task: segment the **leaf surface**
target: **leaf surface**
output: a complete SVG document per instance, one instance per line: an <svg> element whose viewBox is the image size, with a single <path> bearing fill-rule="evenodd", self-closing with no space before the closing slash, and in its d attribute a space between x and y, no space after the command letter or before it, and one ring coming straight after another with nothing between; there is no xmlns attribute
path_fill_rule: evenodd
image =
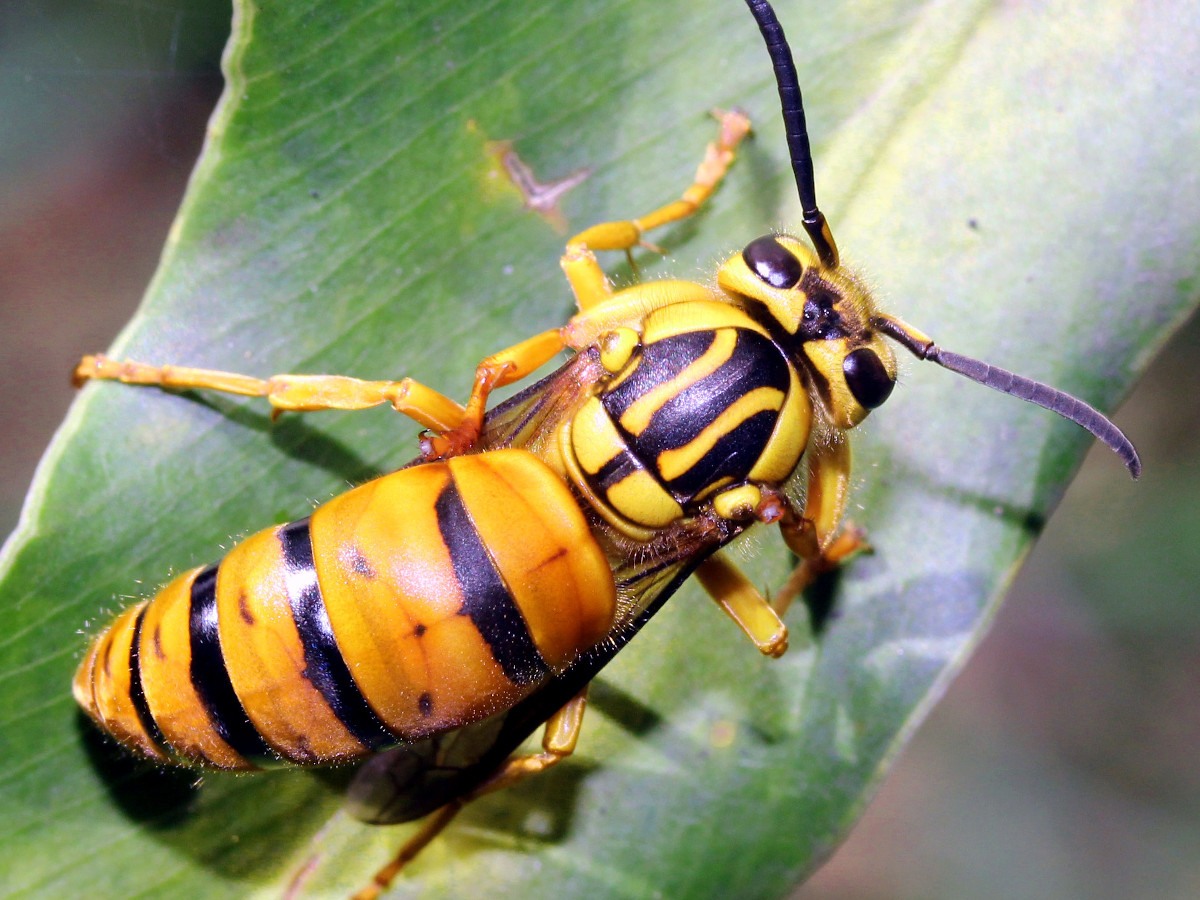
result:
<svg viewBox="0 0 1200 900"><path fill-rule="evenodd" d="M669 254L635 253L641 277L709 278L719 261L758 235L798 221L770 69L752 20L735 0L554 3L240 2L226 62L227 90L153 285L111 354L248 372L337 372L370 379L409 376L463 398L480 357L566 319L572 305L556 261L564 239L498 175L487 142L507 139L544 183L587 167L591 175L561 201L570 228L643 213L682 191L714 130L707 108L741 106L754 116L758 132L710 206L692 220L650 237ZM979 638L1015 567L1076 469L1088 436L1051 415L911 361L900 389L857 433L853 520L868 529L875 552L850 563L836 584L834 614L816 643L764 661L694 587L686 587L598 679L577 758L536 780L472 806L393 889L393 896L652 897L780 897L829 853L946 680ZM889 308L951 348L1046 381L1110 410L1198 297L1200 105L1187 3L897 3L779 4L805 90L821 200L847 259L864 267ZM338 773L189 778L131 768L76 713L68 688L84 639L129 597L148 594L170 573L213 560L239 535L307 514L311 504L415 456L415 427L387 411L285 417L273 426L262 402L98 385L84 391L48 452L0 571L7 630L0 642L0 837L9 860L0 896L279 896L301 870L300 897L340 897L362 884L407 832L358 826L339 812ZM764 531L743 564L760 586L778 585L791 565L776 536ZM618 258L610 268L623 282L634 276Z"/></svg>

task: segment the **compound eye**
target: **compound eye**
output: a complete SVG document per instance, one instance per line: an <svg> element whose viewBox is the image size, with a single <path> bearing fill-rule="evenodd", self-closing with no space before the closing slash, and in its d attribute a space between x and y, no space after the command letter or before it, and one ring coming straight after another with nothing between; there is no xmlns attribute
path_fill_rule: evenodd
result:
<svg viewBox="0 0 1200 900"><path fill-rule="evenodd" d="M870 348L860 348L847 355L843 363L843 372L847 385L854 397L862 407L868 410L874 409L883 404L890 395L895 384L878 355Z"/></svg>
<svg viewBox="0 0 1200 900"><path fill-rule="evenodd" d="M743 259L751 270L764 282L777 289L788 289L794 287L800 280L803 274L803 266L799 260L772 236L765 236L752 241L743 251Z"/></svg>

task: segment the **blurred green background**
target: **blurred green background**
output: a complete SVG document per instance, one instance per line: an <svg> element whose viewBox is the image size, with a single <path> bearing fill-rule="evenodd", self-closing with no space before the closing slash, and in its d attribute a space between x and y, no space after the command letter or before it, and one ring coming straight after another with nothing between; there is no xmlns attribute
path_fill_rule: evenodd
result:
<svg viewBox="0 0 1200 900"><path fill-rule="evenodd" d="M919 732L849 840L796 896L810 900L833 898L1200 898L1200 439L1200 324L1194 322L1176 337L1116 418L1142 450L1146 474L1136 487L1106 453L1094 452L1014 585L991 634ZM221 86L217 63L230 18L227 4L213 0L173 0L155 5L11 0L0 7L0 473L0 533L10 532L39 455L72 398L67 375L80 354L105 348L132 312L151 274Z"/></svg>

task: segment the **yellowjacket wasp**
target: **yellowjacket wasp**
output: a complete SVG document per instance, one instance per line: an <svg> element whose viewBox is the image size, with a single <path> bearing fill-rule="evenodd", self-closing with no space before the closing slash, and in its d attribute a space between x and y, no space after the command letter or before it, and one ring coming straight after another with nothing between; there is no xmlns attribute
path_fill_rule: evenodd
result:
<svg viewBox="0 0 1200 900"><path fill-rule="evenodd" d="M719 268L715 286L657 280L614 291L594 252L632 249L648 231L693 214L722 180L750 123L737 111L720 115L721 131L683 197L639 219L594 225L569 241L561 262L580 311L564 326L533 336L482 361L464 406L415 381L366 382L347 377L282 375L261 379L224 372L86 357L75 380L107 379L174 389L207 389L267 398L276 412L363 408L387 403L428 429L419 461L324 503L307 519L259 532L235 546L220 563L186 572L149 600L131 606L95 639L75 678L75 697L90 716L124 745L161 762L239 770L350 761L400 745L371 766L387 768L387 797L359 797L374 821L396 822L434 815L359 897L373 897L468 801L549 767L571 754L581 728L586 689L593 677L691 573L764 654L778 657L788 645L781 614L814 577L862 546L858 533L841 527L851 473L847 433L889 397L897 376L891 343L986 386L1026 399L1082 425L1116 451L1135 478L1141 467L1131 443L1101 413L1066 393L940 348L923 333L879 309L860 280L842 266L830 229L816 204L812 162L795 68L775 14L766 0L748 0L775 67L808 246L786 234L758 237ZM755 522L775 525L800 563L769 602L720 550ZM491 410L490 392L530 375L566 348L576 353L562 368ZM542 752L512 757L522 741L545 722Z"/></svg>

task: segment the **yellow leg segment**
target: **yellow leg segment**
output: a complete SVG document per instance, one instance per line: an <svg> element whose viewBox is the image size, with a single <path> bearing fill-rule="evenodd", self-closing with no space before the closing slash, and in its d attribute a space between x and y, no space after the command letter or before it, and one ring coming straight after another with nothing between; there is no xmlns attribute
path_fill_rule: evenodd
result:
<svg viewBox="0 0 1200 900"><path fill-rule="evenodd" d="M431 815L416 834L405 843L389 863L377 872L369 885L353 895L352 900L375 900L391 883L408 863L446 827L468 802L481 796L510 786L550 767L571 755L574 751L582 725L587 692L585 688L545 722L541 753L509 759L484 783L464 797L449 803Z"/></svg>
<svg viewBox="0 0 1200 900"><path fill-rule="evenodd" d="M354 894L350 900L375 900L385 890L411 860L443 831L464 807L465 801L457 800L446 804L428 817L416 834L407 841L390 861L373 876L371 883Z"/></svg>
<svg viewBox="0 0 1200 900"><path fill-rule="evenodd" d="M697 567L695 574L703 587L717 603L754 643L764 655L777 658L788 649L788 630L771 605L740 570L723 554L718 552L707 559Z"/></svg>
<svg viewBox="0 0 1200 900"><path fill-rule="evenodd" d="M804 511L798 515L788 506L777 521L785 543L801 560L772 601L772 606L782 616L794 600L821 574L831 570L852 554L867 548L863 532L848 522L838 532L848 495L850 471L850 445L843 435L809 448L809 476Z"/></svg>
<svg viewBox="0 0 1200 900"><path fill-rule="evenodd" d="M430 436L424 445L426 457L430 459L445 458L462 454L471 449L481 432L490 393L493 389L515 382L529 375L564 349L563 336L558 328L541 333L486 358L478 365L471 395L457 425L449 430L433 429L441 433Z"/></svg>
<svg viewBox="0 0 1200 900"><path fill-rule="evenodd" d="M545 722L542 744L543 749L540 753L511 758L485 782L465 799L470 800L511 786L560 762L573 753L581 730L586 704L587 689L585 688Z"/></svg>
<svg viewBox="0 0 1200 900"><path fill-rule="evenodd" d="M629 250L643 243L642 237L645 232L692 215L712 193L725 175L736 156L737 147L750 131L750 122L746 115L738 111L715 111L715 115L722 127L718 139L708 145L704 159L698 168L692 184L679 199L637 219L600 223L578 234L568 242L561 264L574 293L580 310L585 311L612 296L612 290L594 255L595 250Z"/></svg>
<svg viewBox="0 0 1200 900"><path fill-rule="evenodd" d="M594 254L595 250L629 250L641 242L641 235L646 231L689 216L711 195L735 158L737 145L749 133L750 121L742 112L718 112L721 130L718 140L710 144L693 182L681 198L638 219L598 224L582 232L569 241L560 262L583 316L577 316L567 328L545 332L483 360L477 368L473 388L460 424L454 429L432 436L426 443L426 458L444 458L468 452L479 437L491 390L524 378L566 347L578 349L591 343L598 331L576 321L614 297L612 289ZM631 310L611 310L605 321L616 318L623 320L669 302L678 302L682 297L661 288L653 298L638 293L636 299L626 298Z"/></svg>
<svg viewBox="0 0 1200 900"><path fill-rule="evenodd" d="M120 361L97 355L84 357L74 371L73 382L77 387L92 379L112 380L135 385L151 385L172 390L204 389L247 396L264 396L273 408L273 418L285 411L352 410L363 409L386 403L425 427L439 432L453 429L461 423L464 413L462 405L409 378L398 381L366 381L344 376L278 374L265 379L221 371L170 365L155 366L133 361Z"/></svg>

